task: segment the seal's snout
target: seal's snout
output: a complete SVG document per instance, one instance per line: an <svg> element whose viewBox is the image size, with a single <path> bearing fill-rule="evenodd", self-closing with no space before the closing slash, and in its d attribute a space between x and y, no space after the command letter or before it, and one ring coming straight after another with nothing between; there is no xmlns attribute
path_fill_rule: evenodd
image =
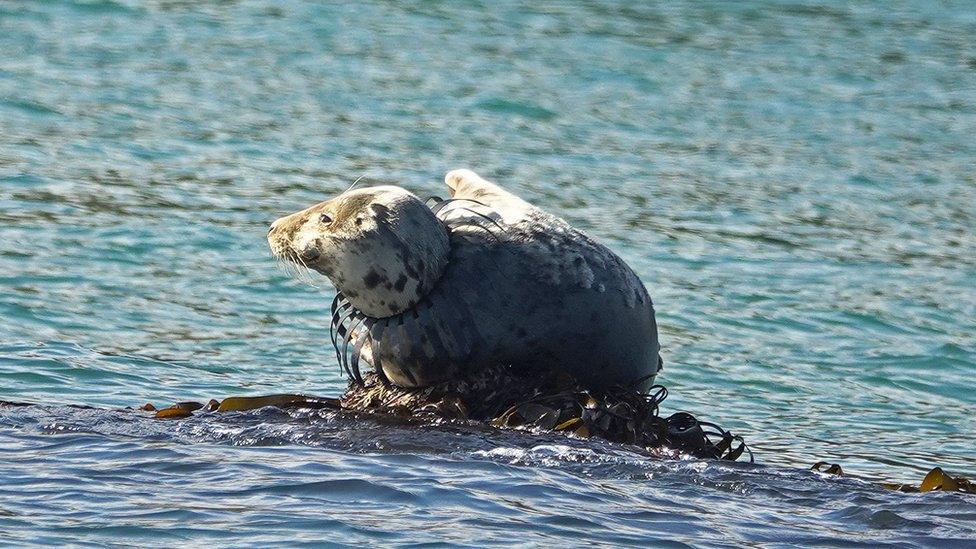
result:
<svg viewBox="0 0 976 549"><path fill-rule="evenodd" d="M267 240L273 254L276 257L290 261L294 261L297 259L306 260L304 250L298 250L295 246L295 237L300 225L295 222L294 216L287 216L278 219L271 223L268 231Z"/></svg>
<svg viewBox="0 0 976 549"><path fill-rule="evenodd" d="M275 220L277 221L272 222L268 230L267 240L273 254L278 257L281 257L288 247L282 240L278 230L280 226L281 219Z"/></svg>

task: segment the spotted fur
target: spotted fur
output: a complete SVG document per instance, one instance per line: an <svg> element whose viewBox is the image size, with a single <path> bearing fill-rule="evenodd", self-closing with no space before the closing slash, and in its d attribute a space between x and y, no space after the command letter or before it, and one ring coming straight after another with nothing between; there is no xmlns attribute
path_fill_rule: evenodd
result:
<svg viewBox="0 0 976 549"><path fill-rule="evenodd" d="M444 178L453 198L425 203L398 187L373 187L350 192L274 222L268 240L277 257L308 267L328 276L338 291L332 306L332 341L341 367L355 380L361 380L360 360L372 365L383 380L404 387L425 386L492 365L508 364L517 369L560 368L596 391L620 383L649 388L660 365L654 306L643 284L619 257L580 231L467 170L455 170Z"/></svg>

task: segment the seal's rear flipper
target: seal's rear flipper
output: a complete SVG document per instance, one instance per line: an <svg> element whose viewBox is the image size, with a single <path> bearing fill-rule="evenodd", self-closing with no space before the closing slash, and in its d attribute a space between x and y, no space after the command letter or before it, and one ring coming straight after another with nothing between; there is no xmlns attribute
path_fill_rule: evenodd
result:
<svg viewBox="0 0 976 549"><path fill-rule="evenodd" d="M474 172L468 169L457 169L449 172L445 175L445 182L449 189L453 199L468 200L475 201L488 207L499 214L506 223L513 224L522 218L526 213L537 209L532 205L494 183L487 181Z"/></svg>

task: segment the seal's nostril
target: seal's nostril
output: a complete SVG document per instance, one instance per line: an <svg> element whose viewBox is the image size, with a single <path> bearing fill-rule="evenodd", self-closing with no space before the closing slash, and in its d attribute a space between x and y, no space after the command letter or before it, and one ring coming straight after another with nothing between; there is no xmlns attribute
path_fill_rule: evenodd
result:
<svg viewBox="0 0 976 549"><path fill-rule="evenodd" d="M308 250L303 255L303 260L308 261L314 261L318 260L321 254L318 250Z"/></svg>
<svg viewBox="0 0 976 549"><path fill-rule="evenodd" d="M275 225L273 222L269 228L268 233L269 234L270 234L274 231L275 227Z"/></svg>

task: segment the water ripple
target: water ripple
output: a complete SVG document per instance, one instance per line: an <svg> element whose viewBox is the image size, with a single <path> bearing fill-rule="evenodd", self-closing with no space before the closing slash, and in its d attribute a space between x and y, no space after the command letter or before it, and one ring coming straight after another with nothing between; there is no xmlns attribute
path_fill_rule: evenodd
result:
<svg viewBox="0 0 976 549"><path fill-rule="evenodd" d="M966 546L973 537L973 499L951 494L893 495L852 479L827 479L805 470L821 458L865 477L915 482L933 465L975 477L976 265L976 144L975 21L969 3L677 2L441 3L196 2L60 1L0 4L0 324L0 398L43 403L38 409L4 409L0 415L0 532L9 543L112 545L202 543L225 545L408 544L488 545L529 544L698 545ZM652 460L625 448L452 425L400 424L315 413L261 412L167 423L145 420L113 407L288 391L336 395L344 384L327 344L328 283L314 289L289 279L268 256L264 236L270 220L341 191L362 175L368 184L399 184L425 195L444 195L439 173L468 165L579 225L621 253L647 283L659 314L671 411L686 409L747 435L763 467Z"/></svg>

